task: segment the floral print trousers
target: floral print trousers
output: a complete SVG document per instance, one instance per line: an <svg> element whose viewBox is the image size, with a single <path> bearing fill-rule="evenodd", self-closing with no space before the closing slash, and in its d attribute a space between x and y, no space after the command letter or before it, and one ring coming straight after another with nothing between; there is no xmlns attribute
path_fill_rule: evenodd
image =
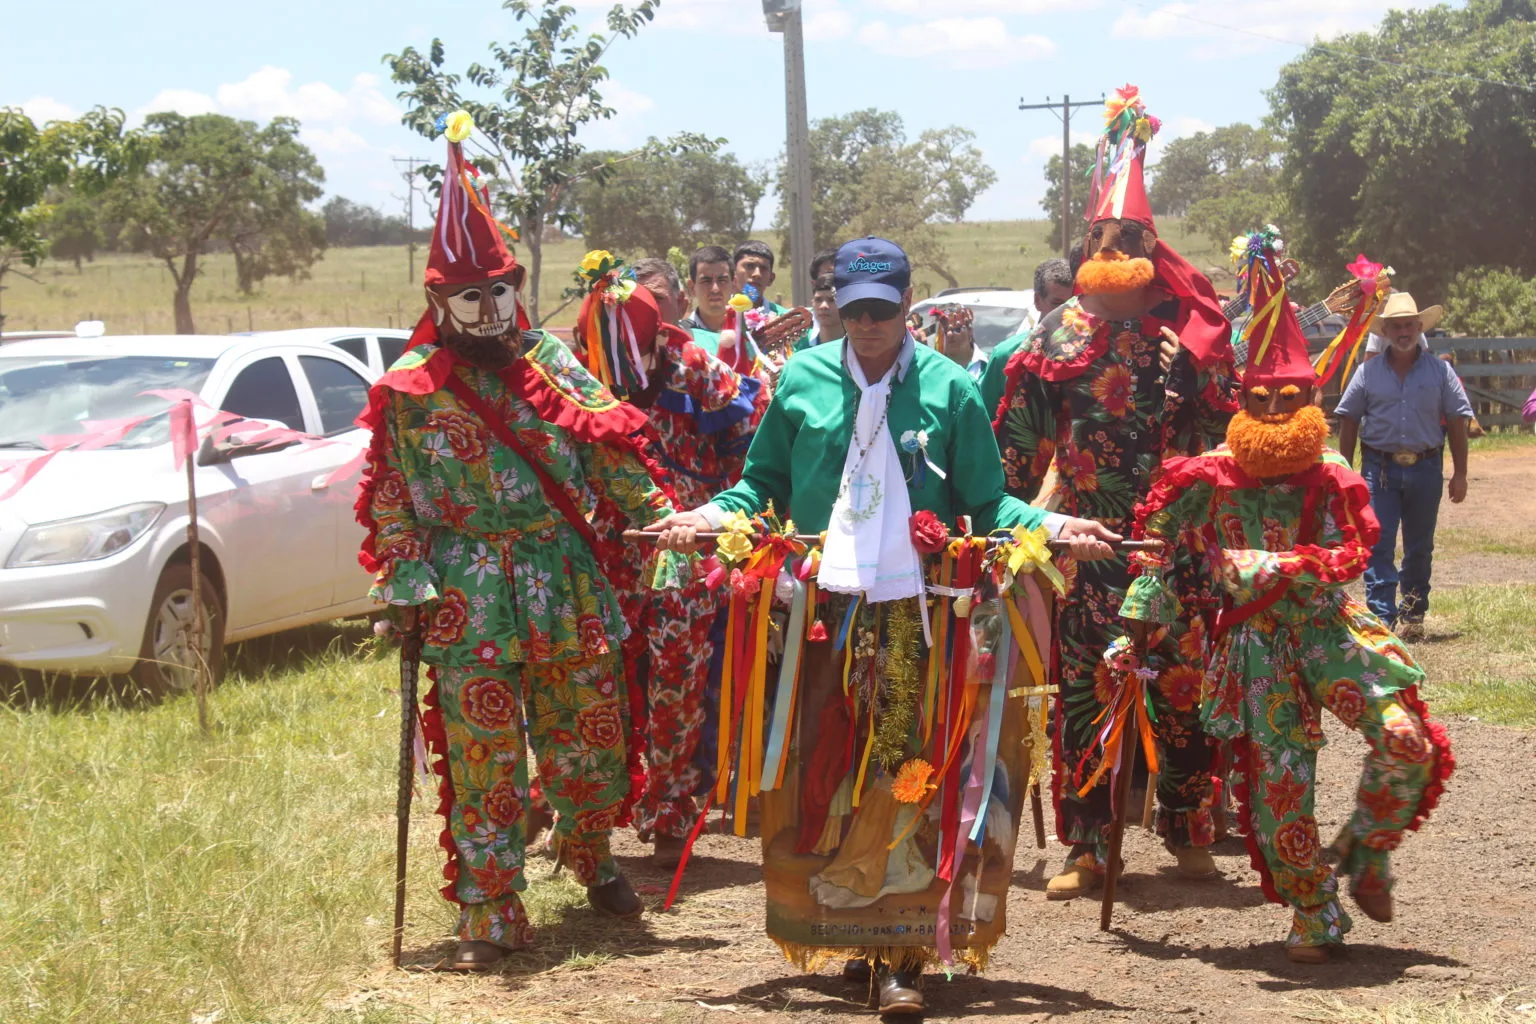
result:
<svg viewBox="0 0 1536 1024"><path fill-rule="evenodd" d="M544 796L558 813L556 832L562 859L582 885L601 885L619 876L609 845L609 833L622 816L630 781L625 769L624 721L615 683L616 654L593 658L435 669L436 687L432 700L441 710L451 793L443 808L454 853L447 873L453 880L452 895L461 905L458 939L488 941L507 948L527 946L534 934L518 895L527 885L524 869L529 780L526 746L531 744Z"/></svg>
<svg viewBox="0 0 1536 1024"><path fill-rule="evenodd" d="M1314 816L1318 743L1297 744L1288 737L1287 716L1282 710L1251 719L1250 734L1234 743L1244 778L1235 788L1246 812L1249 845L1264 879L1266 896L1295 908L1287 946L1340 944L1352 924L1338 901L1336 871L1353 877L1352 891L1374 894L1390 891L1392 880L1388 859L1417 813L1437 755L1423 720L1398 698L1339 675L1328 681L1324 672L1290 675L1297 701L1326 707L1336 718L1362 735L1370 747L1358 788L1355 811L1331 847L1322 849ZM1262 679L1249 698L1275 709L1282 699L1270 695L1286 684Z"/></svg>
<svg viewBox="0 0 1536 1024"><path fill-rule="evenodd" d="M624 614L633 631L625 652L632 667L642 656L647 658L646 786L635 808L635 824L641 836L685 837L695 822L697 812L694 794L699 791L704 776L697 755L706 721L706 695L711 682L712 626L723 605L721 595L697 581L684 590L651 590L621 597Z"/></svg>

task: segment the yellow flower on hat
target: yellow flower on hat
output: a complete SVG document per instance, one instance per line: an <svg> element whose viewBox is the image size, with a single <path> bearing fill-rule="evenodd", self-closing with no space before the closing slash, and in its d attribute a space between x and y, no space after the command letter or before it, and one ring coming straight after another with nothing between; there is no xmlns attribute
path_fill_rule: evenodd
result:
<svg viewBox="0 0 1536 1024"><path fill-rule="evenodd" d="M752 301L745 294L737 293L731 297L728 303L730 307L740 313L744 313L752 308Z"/></svg>
<svg viewBox="0 0 1536 1024"><path fill-rule="evenodd" d="M445 134L448 140L453 143L462 143L472 133L474 126L473 118L467 111L457 110L447 115Z"/></svg>
<svg viewBox="0 0 1536 1024"><path fill-rule="evenodd" d="M605 250L592 250L585 255L580 264L580 269L587 274L595 274L601 272L605 263L611 264L614 258L611 253Z"/></svg>
<svg viewBox="0 0 1536 1024"><path fill-rule="evenodd" d="M1150 141L1153 135L1151 121L1145 117L1141 117L1136 120L1134 124L1134 136L1138 141L1145 142Z"/></svg>

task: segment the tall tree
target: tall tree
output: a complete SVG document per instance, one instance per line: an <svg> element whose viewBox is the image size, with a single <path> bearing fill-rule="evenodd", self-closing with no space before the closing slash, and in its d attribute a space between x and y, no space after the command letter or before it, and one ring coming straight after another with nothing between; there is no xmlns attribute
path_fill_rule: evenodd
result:
<svg viewBox="0 0 1536 1024"><path fill-rule="evenodd" d="M344 247L386 245L400 245L412 240L412 234L403 216L387 214L376 208L335 195L321 207L327 246ZM417 228L414 232L418 241L429 236L425 229Z"/></svg>
<svg viewBox="0 0 1536 1024"><path fill-rule="evenodd" d="M72 261L78 273L83 272L82 261L93 261L95 253L104 247L104 240L97 201L80 194L68 193L60 195L50 214L47 225L48 253L52 258Z"/></svg>
<svg viewBox="0 0 1536 1024"><path fill-rule="evenodd" d="M576 138L585 125L612 118L616 111L605 103L601 88L609 75L602 62L618 38L631 38L652 19L661 0L643 0L630 8L618 3L607 12L606 24L610 34L592 33L582 40L576 9L557 0L507 0L501 5L525 31L521 40L490 45L493 64L471 63L463 75L444 71L445 49L441 39L434 39L425 55L411 47L383 58L409 107L401 121L428 138L436 138L438 117L460 108L472 115L482 155L471 158L482 171L496 175L504 185L496 199L514 220L528 253L528 299L530 316L538 324L543 241L546 227L575 228L575 217L563 195L575 182L612 173L611 164L582 169L583 144ZM713 148L718 142L694 133L679 133L656 148L674 152ZM441 166L424 168L430 181L441 184ZM460 87L467 82L477 93L469 95Z"/></svg>
<svg viewBox="0 0 1536 1024"><path fill-rule="evenodd" d="M0 295L7 273L25 273L20 267L35 268L48 253L47 227L53 211L49 192L66 186L82 196L96 195L120 175L133 169L143 158L138 134L123 131L124 113L99 107L75 120L59 120L39 126L19 108L0 108ZM5 320L0 312L0 329Z"/></svg>
<svg viewBox="0 0 1536 1024"><path fill-rule="evenodd" d="M583 162L611 166L614 172L603 181L591 175L569 192L588 245L636 255L663 255L674 245L689 251L711 241L732 245L748 235L756 208L765 191L766 181L741 165L733 155L702 152L670 153L653 146L635 153L597 152L587 154Z"/></svg>
<svg viewBox="0 0 1536 1024"><path fill-rule="evenodd" d="M1086 144L1078 143L1072 146L1070 153L1072 181L1070 219L1070 237L1079 238L1083 234L1091 175L1095 160L1095 150ZM1051 227L1044 237L1045 242L1053 247L1060 244L1061 236L1063 162L1060 153L1049 157L1045 170L1047 189L1040 206L1049 215Z"/></svg>
<svg viewBox="0 0 1536 1024"><path fill-rule="evenodd" d="M1270 222L1282 221L1283 197L1280 188L1280 142L1268 128L1237 123L1171 141L1149 173L1153 176L1147 195L1155 213L1186 216L1189 229L1206 235L1217 248L1224 248L1234 236Z"/></svg>
<svg viewBox="0 0 1536 1024"><path fill-rule="evenodd" d="M302 204L319 196L324 174L307 148L297 140L299 122L280 116L265 127L216 114L187 117L173 113L156 113L145 119L151 157L144 173L119 182L109 193L108 212L122 221L124 237L132 247L150 252L167 266L174 283L173 306L177 333L196 333L189 299L204 255L221 244L234 249L245 287L269 272L301 274L318 258L324 246L323 221Z"/></svg>
<svg viewBox="0 0 1536 1024"><path fill-rule="evenodd" d="M938 236L936 224L961 220L978 196L997 181L969 129L954 126L926 131L909 143L900 114L871 108L813 122L810 133L811 172L814 188L811 231L818 250L867 233L899 239L915 267L930 269L952 286L958 284L949 267L948 255ZM774 226L780 232L784 255L792 259L788 244L788 210L781 204ZM785 165L781 158L778 176L780 196L787 195Z"/></svg>
<svg viewBox="0 0 1536 1024"><path fill-rule="evenodd" d="M1362 250L1396 266L1398 283L1424 299L1442 298L1458 270L1475 266L1505 266L1536 274L1536 205L1529 200L1536 169L1536 7L1532 0L1469 0L1465 6L1389 12L1378 29L1315 45L1283 69L1270 96L1273 120L1284 141L1283 186L1290 209L1288 239L1296 255L1322 276Z"/></svg>

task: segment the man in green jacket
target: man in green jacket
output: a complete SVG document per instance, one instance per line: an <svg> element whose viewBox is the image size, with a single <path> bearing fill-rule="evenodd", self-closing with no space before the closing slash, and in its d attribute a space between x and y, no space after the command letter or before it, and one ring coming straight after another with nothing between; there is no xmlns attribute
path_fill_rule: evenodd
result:
<svg viewBox="0 0 1536 1024"><path fill-rule="evenodd" d="M684 551L697 546L697 533L718 528L730 513L752 515L773 509L794 520L800 533L826 533L816 583L827 599L817 621L853 629L852 674L884 694L882 722L897 692L891 679L878 677L877 663L893 676L898 659L890 637L899 622L918 622L926 585L909 523L915 513L929 512L946 524L966 515L976 536L1023 525L1069 540L1075 558L1107 558L1119 537L1093 521L1050 514L1005 494L1000 454L989 437L988 415L967 372L936 350L916 343L905 326L912 299L908 258L895 243L872 237L847 243L837 253L834 276L846 340L805 350L789 360L753 441L741 481L700 508L678 513L652 526L662 547ZM854 748L860 719L839 720L847 688L828 682L842 678L842 656L824 642L806 645L798 715L800 744L791 754L801 791L799 821L787 827L765 809L765 872L784 872L786 858L769 854L768 846L794 848L790 862L812 851L830 858L776 921L770 912L770 933L796 962L815 963L830 951L848 958L845 977L867 980L874 965L882 1014L922 1012L918 978L923 964L938 959L928 942L949 943L914 931L877 948L801 928L798 941L784 933L838 907L872 907L927 889L932 874L931 849L904 861L917 882L859 894L831 881L835 869L849 857L852 838L840 838L839 781L853 777L844 753ZM893 790L890 778L874 778L865 794L873 807ZM972 964L985 961L985 944L960 954ZM956 931L954 945L969 948L970 938Z"/></svg>

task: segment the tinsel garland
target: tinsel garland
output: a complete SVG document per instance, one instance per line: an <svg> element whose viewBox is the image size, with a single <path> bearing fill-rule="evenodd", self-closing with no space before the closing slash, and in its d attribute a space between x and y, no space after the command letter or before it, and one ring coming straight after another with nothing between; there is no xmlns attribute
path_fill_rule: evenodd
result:
<svg viewBox="0 0 1536 1024"><path fill-rule="evenodd" d="M888 772L893 771L906 757L908 743L915 720L919 690L920 626L913 607L909 602L900 602L894 606L889 616L886 630L885 661L885 686L879 714L873 753L874 759Z"/></svg>

